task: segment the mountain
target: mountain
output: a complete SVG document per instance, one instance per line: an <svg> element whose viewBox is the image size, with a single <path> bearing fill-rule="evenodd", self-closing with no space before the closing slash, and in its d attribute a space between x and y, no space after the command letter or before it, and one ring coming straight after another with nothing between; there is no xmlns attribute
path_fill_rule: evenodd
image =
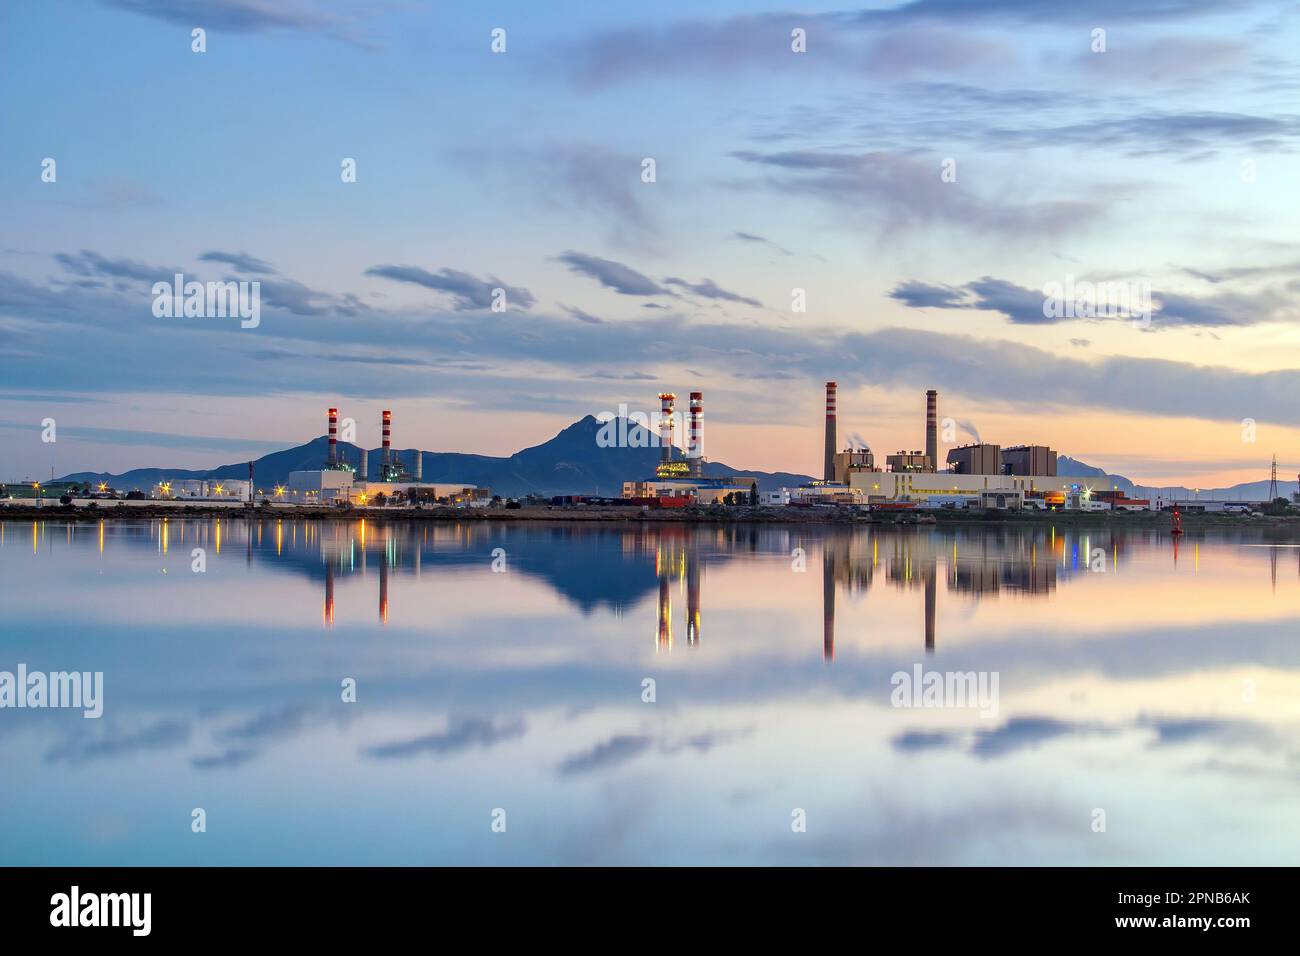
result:
<svg viewBox="0 0 1300 956"><path fill-rule="evenodd" d="M631 421L600 422L590 415L569 426L548 441L503 458L451 452L422 452L423 480L427 482L472 484L491 488L494 493L510 497L523 495L592 494L618 496L624 481L653 476L660 454L659 447L650 447L651 433ZM118 474L83 472L66 475L64 481L106 482L119 491L147 490L160 480L247 478L247 461L204 470L141 468ZM266 455L254 461L256 483L263 488L286 481L291 471L317 469L326 461L329 438L322 436L303 445ZM770 473L740 469L718 462L706 462L704 472L707 477L754 476L762 491L806 483L810 476L783 472ZM602 447L598 440L603 429L608 434L623 435L628 445L635 443L643 447ZM360 459L360 446L339 442L339 456L355 465ZM400 461L413 462L414 449L393 449ZM379 450L371 450L369 461L372 476L378 468ZM673 448L674 459L681 459L680 449Z"/></svg>
<svg viewBox="0 0 1300 956"><path fill-rule="evenodd" d="M1058 457L1058 476L1100 478L1131 497L1144 498L1164 497L1193 499L1197 497L1214 500L1245 501L1263 501L1268 498L1270 483L1267 479L1234 485L1226 488L1192 489L1182 486L1152 486L1140 485L1123 476L1109 474L1102 469L1062 455ZM1296 481L1278 480L1278 495L1289 499L1300 486Z"/></svg>

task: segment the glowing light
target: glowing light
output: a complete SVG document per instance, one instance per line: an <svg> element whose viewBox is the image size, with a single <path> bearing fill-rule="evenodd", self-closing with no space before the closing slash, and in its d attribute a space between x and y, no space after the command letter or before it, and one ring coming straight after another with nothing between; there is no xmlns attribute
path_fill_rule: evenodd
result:
<svg viewBox="0 0 1300 956"><path fill-rule="evenodd" d="M274 490L275 497L283 497L285 490L284 486L277 485Z"/></svg>

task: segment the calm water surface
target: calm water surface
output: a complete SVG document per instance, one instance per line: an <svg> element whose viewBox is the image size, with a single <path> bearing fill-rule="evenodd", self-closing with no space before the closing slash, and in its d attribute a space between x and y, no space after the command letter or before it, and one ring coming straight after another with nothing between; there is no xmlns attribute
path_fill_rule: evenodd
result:
<svg viewBox="0 0 1300 956"><path fill-rule="evenodd" d="M104 717L86 721L78 711L0 709L0 863L7 864L817 864L1294 864L1300 843L1300 546L1260 529L1189 535L1176 548L1166 533L1030 528L860 530L387 524L266 519L0 523L0 669L104 671ZM998 675L997 710L893 707L891 676L922 669ZM207 811L207 833L191 833L192 808ZM341 681L357 680L357 702L341 701ZM192 571L194 548L205 550L206 571ZM506 832L492 832L495 809L505 810ZM791 830L796 809L806 816L806 833ZM655 702L643 702L644 680L654 680Z"/></svg>

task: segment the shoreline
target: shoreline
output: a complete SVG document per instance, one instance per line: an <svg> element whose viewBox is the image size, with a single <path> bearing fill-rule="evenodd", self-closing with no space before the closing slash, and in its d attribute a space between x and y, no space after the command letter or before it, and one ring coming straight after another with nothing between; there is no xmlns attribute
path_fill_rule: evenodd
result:
<svg viewBox="0 0 1300 956"><path fill-rule="evenodd" d="M827 508L761 507L638 510L633 508L537 506L516 509L400 508L260 507L255 509L207 506L200 504L86 507L52 503L39 507L10 503L0 508L0 521L30 521L36 519L58 519L77 522L167 518L294 519L327 521L363 519L386 522L532 522L631 524L655 523L678 524L805 524L847 526L950 526L973 525L1029 526L1056 525L1168 530L1172 519L1166 512L1077 512L1073 511L967 512L945 511L860 513ZM1215 513L1183 513L1185 527L1300 527L1300 515L1265 515L1260 517Z"/></svg>

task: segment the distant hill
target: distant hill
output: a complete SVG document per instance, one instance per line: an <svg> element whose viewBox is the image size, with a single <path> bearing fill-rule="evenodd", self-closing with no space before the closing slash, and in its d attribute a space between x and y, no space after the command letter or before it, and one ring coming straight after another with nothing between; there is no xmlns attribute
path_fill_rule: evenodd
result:
<svg viewBox="0 0 1300 956"><path fill-rule="evenodd" d="M1132 497L1149 498L1159 495L1166 498L1200 498L1236 501L1263 501L1268 497L1270 481L1266 480L1239 484L1225 488L1202 488L1198 490L1180 486L1153 486L1139 485L1124 476L1109 474L1102 469L1063 455L1058 457L1058 475L1065 477L1079 477L1100 478ZM1298 490L1298 481L1278 481L1278 495L1289 498Z"/></svg>
<svg viewBox="0 0 1300 956"><path fill-rule="evenodd" d="M620 495L624 481L653 475L661 449L648 446L650 434L634 422L621 423L630 441L645 442L647 447L600 447L596 437L603 426L594 416L588 416L559 432L547 442L522 450L506 458L451 452L423 452L423 480L430 482L461 482L488 487L503 496L575 494ZM119 491L147 490L160 480L247 478L247 461L204 470L141 468L118 474L83 472L68 475L61 480L106 482ZM328 452L328 437L322 436L303 445L262 456L254 461L256 481L260 488L285 481L291 471L321 468ZM810 482L808 475L782 472L770 473L736 468L719 462L706 462L704 473L711 478L746 474L757 478L763 491ZM339 454L354 466L360 459L360 446L339 442ZM402 462L414 463L415 449L394 449ZM378 469L379 450L370 450L371 475ZM674 458L681 459L680 449L673 448Z"/></svg>

